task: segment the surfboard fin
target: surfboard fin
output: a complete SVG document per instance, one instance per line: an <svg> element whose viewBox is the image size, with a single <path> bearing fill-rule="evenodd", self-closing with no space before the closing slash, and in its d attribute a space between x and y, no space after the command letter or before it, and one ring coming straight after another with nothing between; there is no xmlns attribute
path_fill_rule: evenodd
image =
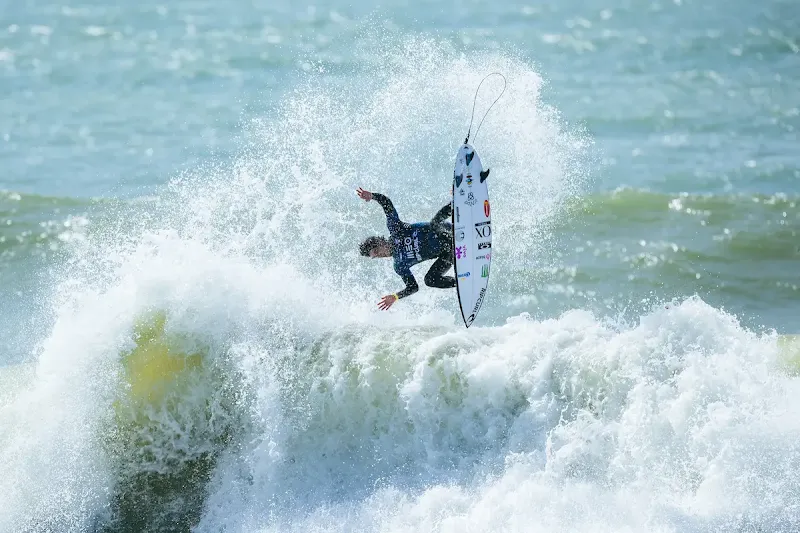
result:
<svg viewBox="0 0 800 533"><path fill-rule="evenodd" d="M488 167L485 171L481 171L480 174L480 183L482 183L488 178L490 171L490 170Z"/></svg>

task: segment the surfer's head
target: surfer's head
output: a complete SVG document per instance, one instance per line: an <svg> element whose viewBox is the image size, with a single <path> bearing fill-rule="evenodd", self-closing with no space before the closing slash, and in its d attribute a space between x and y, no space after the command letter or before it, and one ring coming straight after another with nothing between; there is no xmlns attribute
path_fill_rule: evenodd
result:
<svg viewBox="0 0 800 533"><path fill-rule="evenodd" d="M384 258L392 256L390 242L384 237L372 236L365 239L360 245L360 252L362 256L373 258Z"/></svg>

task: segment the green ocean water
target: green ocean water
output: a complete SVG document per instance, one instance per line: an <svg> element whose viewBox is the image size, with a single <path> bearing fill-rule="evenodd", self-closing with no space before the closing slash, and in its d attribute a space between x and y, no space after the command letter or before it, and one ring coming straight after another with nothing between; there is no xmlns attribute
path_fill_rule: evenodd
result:
<svg viewBox="0 0 800 533"><path fill-rule="evenodd" d="M793 0L741 1L390 2L180 1L121 4L92 0L74 4L27 0L0 8L0 384L0 495L0 531L796 531L799 523L797 377L781 361L773 333L800 333L800 143L800 4ZM475 142L485 166L492 167L493 261L489 293L475 328L462 329L453 294L428 288L384 314L375 309L380 296L401 288L388 263L358 257L357 241L385 229L380 209L355 198L357 186L389 194L404 221L427 220L448 198L455 153L468 128L476 86L494 70L507 76L508 90L487 117ZM125 372L134 359L191 362L191 374L166 377L178 384L163 403L120 409L137 380ZM476 104L476 123L500 89L488 80Z"/></svg>

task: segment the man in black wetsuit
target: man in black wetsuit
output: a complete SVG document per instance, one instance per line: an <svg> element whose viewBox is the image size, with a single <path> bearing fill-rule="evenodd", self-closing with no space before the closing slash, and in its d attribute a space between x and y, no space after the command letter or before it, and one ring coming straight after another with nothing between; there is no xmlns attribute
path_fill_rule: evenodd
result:
<svg viewBox="0 0 800 533"><path fill-rule="evenodd" d="M456 288L456 278L442 275L453 266L452 224L448 220L452 214L452 205L448 204L441 208L430 222L409 224L401 221L391 201L384 195L367 191L360 188L356 191L358 196L367 202L373 199L380 204L386 215L390 238L374 236L366 238L360 245L360 254L372 258L393 258L395 271L407 285L403 290L383 297L378 305L381 310L387 310L397 300L417 292L419 287L409 268L423 261L437 258L423 279L426 285L437 288Z"/></svg>

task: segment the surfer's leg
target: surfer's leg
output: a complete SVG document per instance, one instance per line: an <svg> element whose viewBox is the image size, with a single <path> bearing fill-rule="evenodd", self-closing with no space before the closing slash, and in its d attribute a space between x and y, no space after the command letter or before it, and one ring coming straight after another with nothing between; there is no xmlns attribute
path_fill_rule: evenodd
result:
<svg viewBox="0 0 800 533"><path fill-rule="evenodd" d="M448 203L439 210L434 216L431 221L431 225L434 227L437 227L452 216L452 204Z"/></svg>
<svg viewBox="0 0 800 533"><path fill-rule="evenodd" d="M453 245L453 226L448 222L443 222L433 227L442 252L439 257L451 258L450 259L452 263Z"/></svg>
<svg viewBox="0 0 800 533"><path fill-rule="evenodd" d="M439 256L430 268L425 276L424 281L427 286L438 288L452 288L456 287L456 279L451 276L444 276L443 274L449 270L453 265L452 261L452 257L449 253Z"/></svg>

